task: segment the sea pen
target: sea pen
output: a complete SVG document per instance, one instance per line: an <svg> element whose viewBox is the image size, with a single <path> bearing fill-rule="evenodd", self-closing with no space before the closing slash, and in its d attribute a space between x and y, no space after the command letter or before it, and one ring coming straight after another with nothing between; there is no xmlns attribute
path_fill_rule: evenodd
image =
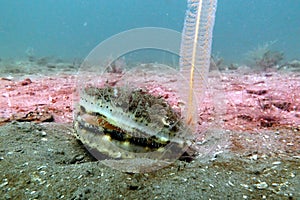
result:
<svg viewBox="0 0 300 200"><path fill-rule="evenodd" d="M196 124L197 118L197 106L202 101L205 89L205 85L207 84L207 78L209 70L211 53L212 37L216 8L217 4L217 0L187 0L188 8L186 14L182 36L180 55L180 69L183 76L189 83L181 87L184 93L188 95L183 97L187 104L185 111L185 115L186 123L192 126Z"/></svg>

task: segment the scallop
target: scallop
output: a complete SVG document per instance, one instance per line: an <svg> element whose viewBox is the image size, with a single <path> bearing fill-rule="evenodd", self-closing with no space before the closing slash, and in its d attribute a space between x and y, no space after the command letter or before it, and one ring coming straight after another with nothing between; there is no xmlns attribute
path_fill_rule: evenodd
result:
<svg viewBox="0 0 300 200"><path fill-rule="evenodd" d="M130 89L123 87L106 87L102 88L92 87L87 87L81 92L79 104L74 116L74 126L77 138L89 149L93 156L100 160L105 159L145 159L171 161L178 158L183 154L190 143L190 132L188 127L183 122L180 117L163 98L149 94L147 90L141 89Z"/></svg>

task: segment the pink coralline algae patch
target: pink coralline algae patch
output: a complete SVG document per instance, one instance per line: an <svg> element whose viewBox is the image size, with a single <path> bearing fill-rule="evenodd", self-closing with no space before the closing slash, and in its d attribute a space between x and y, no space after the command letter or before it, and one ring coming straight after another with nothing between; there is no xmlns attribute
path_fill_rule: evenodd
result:
<svg viewBox="0 0 300 200"><path fill-rule="evenodd" d="M219 77L212 77L212 79L218 79L217 83L222 85L216 88L213 84L206 93L206 96L202 102L199 112L199 122L200 126L205 122L212 122L217 118L221 120L225 129L234 130L251 130L263 128L278 127L299 127L300 123L300 75L292 74L279 74L275 73L267 74L248 74L224 73ZM0 79L0 88L1 92L0 103L0 116L2 120L17 116L25 115L31 112L52 114L54 122L72 122L73 97L73 93L76 86L76 77L72 75L61 75L61 76L32 79L26 78L19 81L15 81L4 78ZM178 106L179 101L170 84L166 86L160 85L154 81L149 83L145 86L152 94L164 97L173 107ZM98 85L116 85L121 75L113 76L113 81L104 81ZM217 110L216 104L221 100L222 102ZM219 93L218 99L214 98Z"/></svg>
<svg viewBox="0 0 300 200"><path fill-rule="evenodd" d="M0 103L0 117L2 121L8 121L12 120L23 121L34 121L41 122L45 121L66 122L72 122L72 96L74 87L75 77L73 76L62 76L60 77L52 77L36 79L31 79L27 78L20 81L14 81L4 78L0 79L0 88L1 92Z"/></svg>
<svg viewBox="0 0 300 200"><path fill-rule="evenodd" d="M225 87L225 92L228 101L226 114L224 115L225 127L230 129L241 130L252 130L256 128L287 127L295 127L299 128L300 124L300 76L293 74L280 74L274 73L272 74L253 74L241 76L242 75L227 75L223 77Z"/></svg>
<svg viewBox="0 0 300 200"><path fill-rule="evenodd" d="M229 144L232 151L244 154L248 152L260 152L264 154L272 153L276 156L283 154L297 156L300 152L300 74L280 74L276 73L260 74L255 73L249 74L239 74L235 72L227 72L219 75L210 75L209 82L209 86L199 107L198 113L199 121L199 130L197 134L198 141L205 141L205 130L216 127L230 132ZM74 75L59 75L61 76L37 78L32 79L26 78L16 81L5 78L0 78L0 125L14 120L21 121L71 123L73 119L72 115L73 109L73 95L76 87L81 85ZM173 75L171 81L166 80L158 81L149 79L140 85L148 90L151 94L165 98L175 110L180 110L182 103L178 97L175 85L177 81ZM102 86L106 85L113 86L123 85L121 82L122 74L111 74L106 77L96 78L97 79L86 77L86 84L97 82L95 85ZM136 77L134 81L138 81L133 85L139 85L140 82ZM160 78L155 76L155 80Z"/></svg>

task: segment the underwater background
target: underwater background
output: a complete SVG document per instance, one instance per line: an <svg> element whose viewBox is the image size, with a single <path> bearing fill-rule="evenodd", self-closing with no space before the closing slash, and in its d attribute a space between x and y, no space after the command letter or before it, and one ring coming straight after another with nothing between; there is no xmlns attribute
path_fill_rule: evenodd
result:
<svg viewBox="0 0 300 200"><path fill-rule="evenodd" d="M109 58L109 47L97 54L89 53L102 41L123 31L145 27L162 27L182 32L188 0L0 0L0 194L1 199L142 199L229 199L300 199L300 19L300 0L218 0L213 37L212 59L209 65L197 65L198 56L209 60L208 48L196 55L190 66L196 66L196 72L191 72L186 80L186 70L175 70L169 66L178 67L178 56L166 51L143 49L128 53L115 60ZM111 165L104 161L95 162L97 158L88 146L95 146L105 158L121 152L107 146L112 143L122 144L125 156L148 151L165 155L169 148L155 148L168 145L173 134L176 145L190 144L186 152L168 166L158 170L161 164L138 159L126 164L117 161ZM186 123L198 126L195 131L188 131L189 127L176 127L182 120L170 120L168 112L160 109L169 105L183 117L185 108L191 108ZM142 105L148 105L144 97L131 100L136 91L167 101L147 109ZM130 136L130 132L140 126L150 140L141 139ZM138 109L147 114L139 120L127 120ZM159 126L152 131L148 123L149 119L154 122L160 121L161 131ZM116 45L124 50L136 41L127 41ZM102 112L99 96L103 96L108 114ZM102 59L107 57L103 65L93 65L92 58ZM87 130L88 134L94 136L86 142L80 133ZM204 8L216 0L198 0ZM95 87L95 93L78 93L83 89ZM121 88L128 88L128 95L120 94ZM108 89L108 95L96 94L103 89ZM103 128L109 133L104 137L99 133ZM204 93L196 100L195 90ZM147 141L156 142L153 149ZM98 138L103 138L105 142L98 143ZM184 96L193 97L184 102ZM110 114L117 120L109 119ZM139 105L130 110L131 105ZM153 131L158 131L157 138ZM160 134L170 134L165 137Z"/></svg>
<svg viewBox="0 0 300 200"><path fill-rule="evenodd" d="M30 55L38 56L53 56L65 59L82 59L100 42L117 33L137 27L162 27L182 31L186 9L186 1L164 0L91 0L65 0L61 1L51 0L36 1L6 0L0 0L0 59L13 58L24 58ZM284 59L289 60L299 58L300 52L300 2L293 0L219 0L213 37L213 55L224 58L225 62L244 62L247 52L258 47L259 45L272 44L271 48L284 53Z"/></svg>

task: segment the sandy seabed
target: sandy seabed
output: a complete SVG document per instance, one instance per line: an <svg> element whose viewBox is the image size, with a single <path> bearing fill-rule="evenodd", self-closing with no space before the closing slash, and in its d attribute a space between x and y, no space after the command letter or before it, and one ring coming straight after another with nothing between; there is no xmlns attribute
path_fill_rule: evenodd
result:
<svg viewBox="0 0 300 200"><path fill-rule="evenodd" d="M210 76L211 84L199 111L199 127L205 127L205 131L197 133L199 156L190 162L178 161L163 169L157 171L141 174L124 173L110 168L92 158L84 146L73 137L72 118L73 107L72 102L76 78L74 70L69 72L39 76L24 75L16 77L2 75L0 82L1 95L0 100L0 196L4 199L300 199L300 74L296 73L261 72L257 73L252 72L230 71L219 74L211 72ZM150 83L148 89L153 93L164 97L175 107L172 90ZM122 75L117 74L110 76L109 84L115 84Z"/></svg>

